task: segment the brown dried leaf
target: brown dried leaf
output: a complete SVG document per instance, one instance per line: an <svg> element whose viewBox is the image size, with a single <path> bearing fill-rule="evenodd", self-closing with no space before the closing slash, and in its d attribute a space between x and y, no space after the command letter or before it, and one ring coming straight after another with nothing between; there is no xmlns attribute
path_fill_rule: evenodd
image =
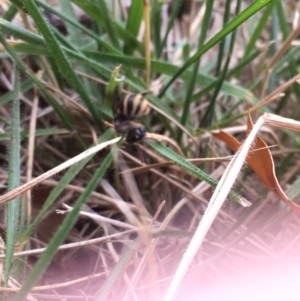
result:
<svg viewBox="0 0 300 301"><path fill-rule="evenodd" d="M256 136L255 142L250 153L248 154L247 159L247 163L253 170L257 175L265 186L270 190L277 194L284 202L294 210L300 214L300 206L292 202L286 195L279 184L276 177L274 163L271 154L267 145L262 138ZM222 131L218 132L219 133L214 132L213 135L217 138L221 140L226 143L226 145L236 152L238 150L242 143L235 138L231 135ZM247 136L252 131L253 125L250 114L248 114L247 127Z"/></svg>

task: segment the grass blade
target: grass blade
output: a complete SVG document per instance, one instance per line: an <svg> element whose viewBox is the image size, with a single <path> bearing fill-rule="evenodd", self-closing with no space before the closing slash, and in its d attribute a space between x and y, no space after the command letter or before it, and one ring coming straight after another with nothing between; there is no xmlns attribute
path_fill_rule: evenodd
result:
<svg viewBox="0 0 300 301"><path fill-rule="evenodd" d="M194 87L196 82L196 78L197 76L200 63L200 60L201 56L199 56L195 61L195 63L193 71L189 81L186 94L185 101L183 109L183 113L181 117L181 124L185 126L187 122L187 120L190 120L189 115L191 102L192 100L192 95L194 91ZM198 45L198 49L202 49L204 41L206 37L206 33L207 33L211 16L214 1L212 1L208 0L207 2L206 0L206 8L204 17L202 25L201 33L199 37ZM178 133L177 141L181 140L182 133L180 130Z"/></svg>
<svg viewBox="0 0 300 301"><path fill-rule="evenodd" d="M114 22L112 22L111 13L108 8L105 0L98 0L98 5L93 7L97 10L94 12L100 15L98 16L101 16L104 25L108 35L113 45L118 49L120 49L119 39L118 38Z"/></svg>
<svg viewBox="0 0 300 301"><path fill-rule="evenodd" d="M198 178L206 182L215 188L218 184L218 182L203 171L191 163L187 161L176 153L167 147L160 143L150 140L146 140L147 143L153 148L161 154L174 162L185 169L186 170L190 172ZM232 191L231 190L229 195L233 200L246 207L250 206L251 204L246 200L242 197L236 193Z"/></svg>
<svg viewBox="0 0 300 301"><path fill-rule="evenodd" d="M117 22L116 21L112 21L113 25L115 28L117 32L119 38L123 40L126 44L130 45L134 48L137 49L142 55L144 52L144 48L143 44L138 41L133 35ZM99 13L99 8L94 1L90 1L72 0L73 4L74 3L84 11L92 18L100 24L105 27L105 24L100 11Z"/></svg>
<svg viewBox="0 0 300 301"><path fill-rule="evenodd" d="M131 256L140 240L139 238L136 238L125 251L122 255L112 271L104 283L102 288L95 300L100 301L105 301L109 295L113 287L113 286L122 273L122 271L128 262Z"/></svg>
<svg viewBox="0 0 300 301"><path fill-rule="evenodd" d="M173 27L176 19L177 14L178 15L180 7L181 7L183 0L176 0L174 4L172 10L168 23L166 32L162 41L157 48L157 57L160 58L161 56L161 54L166 44L170 31ZM160 34L161 29L160 26L158 29Z"/></svg>
<svg viewBox="0 0 300 301"><path fill-rule="evenodd" d="M101 53L101 54L95 52L85 51L85 58L80 57L76 54L77 58L80 59L90 65L99 68L99 62L105 62L113 64L117 64L118 63L123 65L129 66L143 70L145 64L145 60L141 58L133 58L129 56L119 56ZM255 99L254 95L248 90L236 85L231 84L228 82L224 82L221 91L226 94L240 98ZM177 72L180 68L172 64L161 61L151 60L151 68L153 72L163 73L167 75L171 75ZM214 77L202 74L199 71L196 79L197 85L204 87L216 81ZM130 86L138 91L145 91L145 87L135 83L131 83L126 78L125 80ZM190 70L187 70L181 74L180 78L185 81L189 80L192 74ZM68 54L73 57L75 57L75 54L69 50ZM158 107L162 107L163 103L161 101L156 104ZM171 113L172 116L177 116L173 113ZM165 106L167 111L169 109Z"/></svg>
<svg viewBox="0 0 300 301"><path fill-rule="evenodd" d="M143 17L143 1L137 0L133 0L129 10L128 19L126 25L126 30L131 33L133 37L137 37L140 27ZM124 47L124 53L127 55L131 55L135 49L132 45L126 43Z"/></svg>
<svg viewBox="0 0 300 301"><path fill-rule="evenodd" d="M212 47L220 41L228 34L240 25L246 20L258 11L268 4L271 0L258 0L254 2L240 14L235 18L222 30L206 43L201 49L197 51L195 55L190 58L176 73L170 80L163 89L160 93L159 97L162 97L173 82L191 65L202 55Z"/></svg>
<svg viewBox="0 0 300 301"><path fill-rule="evenodd" d="M94 104L86 92L84 87L82 83L79 79L72 66L68 60L63 50L59 44L51 29L39 10L36 4L33 0L24 0L24 3L29 12L34 20L37 27L43 36L51 53L60 69L62 73L66 79L74 89L78 93L89 109L95 120L98 124L101 129L103 127L101 123L99 115Z"/></svg>
<svg viewBox="0 0 300 301"><path fill-rule="evenodd" d="M10 55L16 63L18 67L26 72L26 73L41 90L47 99L53 107L62 120L66 127L70 129L74 127L70 119L66 113L62 109L58 104L57 102L45 88L44 86L29 69L23 62L15 52L13 48L8 44L1 31L0 32L0 41Z"/></svg>
<svg viewBox="0 0 300 301"><path fill-rule="evenodd" d="M222 60L224 53L225 42L223 39L220 45L219 57L219 61L217 65L217 75L219 75L219 78L209 105L201 121L200 126L203 127L210 126L212 122L213 114L215 110L215 105L217 97L220 91L228 71L228 68L232 55L236 39L236 30L234 30L230 38L230 45L225 64L222 71L221 70L221 66ZM227 1L226 9L227 13L226 15L227 15L224 19L224 24L228 21L227 18L229 17L230 9L230 1ZM240 9L241 1L239 0L237 3L236 10L236 14L238 14ZM219 74L220 70L221 72L220 76Z"/></svg>
<svg viewBox="0 0 300 301"><path fill-rule="evenodd" d="M12 114L11 130L10 151L9 160L8 183L8 192L14 189L20 185L20 103L19 96L20 92L19 73L16 66L15 68L15 78L13 95L12 100ZM6 219L6 252L5 263L4 284L6 287L9 278L13 255L16 241L19 231L19 220L20 200L18 196L17 198L13 200L7 204Z"/></svg>
<svg viewBox="0 0 300 301"><path fill-rule="evenodd" d="M14 4L13 3L3 15L3 19L8 20L6 21L11 21L15 16L18 13L18 9L16 5Z"/></svg>
<svg viewBox="0 0 300 301"><path fill-rule="evenodd" d="M248 56L255 46L255 45L261 34L266 25L267 21L269 20L269 16L270 16L273 10L274 4L275 6L276 1L274 1L269 4L266 9L263 13L254 31L251 33L250 40L247 46L246 47L244 54L244 57Z"/></svg>
<svg viewBox="0 0 300 301"><path fill-rule="evenodd" d="M93 157L93 155L86 158L70 168L61 179L59 182L51 192L35 219L27 229L20 239L20 243L27 241L30 236L35 229L42 218L48 211L55 201L63 191L66 187L84 167ZM99 144L103 142L107 141L112 138L113 131L108 131L102 135L99 140Z"/></svg>
<svg viewBox="0 0 300 301"><path fill-rule="evenodd" d="M30 290L38 280L43 274L51 262L51 261L55 255L58 248L66 238L69 232L75 223L79 214L81 207L87 200L96 187L110 165L113 159L113 155L117 149L117 146L114 146L110 153L106 157L89 182L84 192L80 196L77 200L71 212L67 216L50 242L47 248L41 256L36 264L28 276L20 291L18 293L14 299L14 301L21 301L25 299Z"/></svg>
<svg viewBox="0 0 300 301"><path fill-rule="evenodd" d="M59 11L55 9L46 3L37 0L36 3L38 6L43 8L53 14L57 16L68 23L79 29L87 35L94 39L99 45L102 48L108 51L109 52L117 54L121 54L121 52L120 51L104 41L97 35L95 33L83 26L75 20L72 19L67 16Z"/></svg>

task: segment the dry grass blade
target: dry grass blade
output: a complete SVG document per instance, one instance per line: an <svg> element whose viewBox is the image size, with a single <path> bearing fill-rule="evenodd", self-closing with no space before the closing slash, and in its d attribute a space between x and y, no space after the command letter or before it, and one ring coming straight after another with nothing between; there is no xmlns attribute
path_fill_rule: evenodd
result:
<svg viewBox="0 0 300 301"><path fill-rule="evenodd" d="M279 98L280 98L284 95L280 92L282 92L289 88L291 85L299 80L300 80L300 74L298 74L292 78L283 84L283 85L276 89L271 93L263 99L256 105L250 108L249 111L250 113L258 110L258 109L263 107ZM244 114L248 113L245 110Z"/></svg>
<svg viewBox="0 0 300 301"><path fill-rule="evenodd" d="M34 97L32 107L32 112L30 122L29 138L28 145L28 151L27 172L27 177L26 182L30 181L32 177L33 164L34 158L34 149L35 139L36 125L38 106L39 100L38 95L38 91L37 87L35 87L34 92ZM31 195L29 189L26 194L28 212L29 217L31 213ZM38 76L39 80L42 76L41 71Z"/></svg>
<svg viewBox="0 0 300 301"><path fill-rule="evenodd" d="M175 187L178 188L184 192L197 201L201 203L205 203L206 201L205 199L192 192L192 191L181 184L177 181L173 180L169 177L158 171L154 169L150 169L151 172L159 176L160 178L165 180L171 184ZM127 153L123 153L124 156L131 159L134 162L142 166L146 165Z"/></svg>
<svg viewBox="0 0 300 301"><path fill-rule="evenodd" d="M102 237L97 238L88 240L86 241L81 241L73 243L69 243L61 246L57 249L60 250L75 249L79 247L82 247L95 244L116 238L118 238L122 236L126 237L126 235L134 233L135 233L140 229L133 229L135 230L130 230L124 231ZM17 252L14 253L14 257L20 257L30 255L39 254L43 253L46 249L47 248L37 248L39 249L34 249L25 251ZM3 259L5 256L5 254L0 254L0 259Z"/></svg>
<svg viewBox="0 0 300 301"><path fill-rule="evenodd" d="M123 173L127 173L129 172L133 174L137 174L148 171L150 169L157 169L162 167L171 166L173 165L176 169L177 171L178 169L175 162L171 161L166 161L168 162L157 163L149 165L142 167L138 167L125 170L120 172L121 174ZM221 162L227 162L231 160L232 158L232 156L226 156L228 157L216 158L205 158L191 159L187 159L185 160L194 164L198 164L212 162L210 163Z"/></svg>
<svg viewBox="0 0 300 301"><path fill-rule="evenodd" d="M164 301L170 301L173 297L194 258L205 237L227 196L230 190L237 178L249 152L254 141L261 127L265 124L270 124L278 126L284 126L287 128L291 128L291 126L298 131L300 131L300 122L271 114L266 113L258 119L249 135L226 169L218 185L215 190L203 217L181 261L170 286L164 299Z"/></svg>
<svg viewBox="0 0 300 301"><path fill-rule="evenodd" d="M266 113L265 116L265 124L281 128L288 129L293 131L300 132L300 122L298 121L287 118L272 114L268 113Z"/></svg>
<svg viewBox="0 0 300 301"><path fill-rule="evenodd" d="M83 210L81 210L80 213L81 216L85 216L88 217L96 222L100 224L106 224L104 223L110 224L117 227L132 230L137 229L137 228L129 224L116 220L102 216L101 216L98 214L90 212L87 212ZM65 214L71 211L72 209L72 207L67 205L67 204L62 205L67 209L65 210L57 210L57 213L60 214Z"/></svg>
<svg viewBox="0 0 300 301"><path fill-rule="evenodd" d="M121 138L122 137L118 137L107 142L102 143L92 148L87 150L79 155L50 170L36 178L31 180L30 182L26 183L6 194L0 197L0 204L3 204L11 200L30 189L52 176L73 165L87 157L105 148L110 145L117 143Z"/></svg>
<svg viewBox="0 0 300 301"><path fill-rule="evenodd" d="M91 280L99 277L104 276L105 272L101 273L98 273L90 276L78 278L78 279L62 283L59 283L50 285L40 286L36 286L32 288L32 291L43 291L51 289L56 289L65 287L69 286L82 282ZM21 289L20 288L16 288L0 287L0 292L17 292Z"/></svg>
<svg viewBox="0 0 300 301"><path fill-rule="evenodd" d="M161 142L166 142L173 146L174 149L182 156L183 156L183 154L177 143L172 139L169 138L169 137L153 133L147 133L146 136L147 139L150 139L155 140Z"/></svg>
<svg viewBox="0 0 300 301"><path fill-rule="evenodd" d="M260 96L260 98L263 98L265 94L266 89L268 80L269 80L269 75L271 74L272 70L272 69L275 64L283 55L289 48L290 45L297 36L299 35L300 31L300 26L299 26L291 32L289 36L283 44L279 50L273 58L269 63L265 71L264 81L262 85L262 90Z"/></svg>

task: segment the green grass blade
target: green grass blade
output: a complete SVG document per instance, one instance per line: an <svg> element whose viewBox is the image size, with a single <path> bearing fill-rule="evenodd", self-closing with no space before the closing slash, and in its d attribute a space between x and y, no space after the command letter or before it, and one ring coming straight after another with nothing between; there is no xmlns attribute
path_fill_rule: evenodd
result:
<svg viewBox="0 0 300 301"><path fill-rule="evenodd" d="M81 55L81 61L85 62L91 66L99 68L103 66L99 66L99 62L102 63L106 62L112 64L117 64L117 62L120 64L143 70L145 64L145 60L141 58L133 58L129 56L119 56L101 53L101 54L94 52L84 51L85 57L84 59ZM255 98L253 94L248 90L224 81L221 91L226 94L240 98L246 97ZM180 68L172 64L161 61L151 60L151 68L153 72L162 73L166 75L171 75L177 72ZM216 80L214 77L202 74L198 72L196 80L197 80L197 85L204 87L212 83ZM180 78L185 81L188 81L190 78L192 73L190 70L186 70L181 74ZM139 86L140 92L145 91L145 86L134 85L135 90ZM75 57L73 52L69 51L70 57ZM76 53L77 59L80 59L80 57ZM160 107L160 103L156 105ZM124 82L127 82L126 78ZM171 114L173 117L174 113Z"/></svg>
<svg viewBox="0 0 300 301"><path fill-rule="evenodd" d="M60 40L62 44L65 41L70 41L72 47L65 45L65 47L70 49L75 48L72 50L77 51L77 48L84 47L86 43L86 39L83 39L81 32L77 27L67 22L66 23L67 30L70 36L68 40L57 31L56 35ZM72 5L69 0L60 0L60 4L61 10L67 16L75 23L77 22L76 16ZM86 79L82 79L87 90L89 95L93 95L97 99L101 99L96 84ZM91 72L90 68L85 66L78 66L78 69L82 72L86 74L90 74Z"/></svg>
<svg viewBox="0 0 300 301"><path fill-rule="evenodd" d="M240 14L235 18L223 29L218 33L211 38L202 48L197 51L195 55L190 58L178 71L169 81L164 88L160 93L159 97L162 97L173 82L191 65L202 55L220 41L228 34L240 25L246 20L258 11L268 4L271 0L258 0L254 2Z"/></svg>
<svg viewBox="0 0 300 301"><path fill-rule="evenodd" d="M19 43L14 45L13 45L12 49L13 48L15 52L22 54L20 55L27 54L35 56L49 56L50 54L47 48L41 48L40 46L36 46L31 44L25 43ZM0 58L6 58L10 56L8 53L4 52L3 52L1 53L0 54Z"/></svg>
<svg viewBox="0 0 300 301"><path fill-rule="evenodd" d="M98 0L98 5L95 5L94 8L96 9L95 13L99 14L99 17L101 17L107 33L113 45L118 49L120 49L120 46L118 36L116 31L114 22L112 22L111 12L109 10L107 6L107 4L105 0Z"/></svg>
<svg viewBox="0 0 300 301"><path fill-rule="evenodd" d="M133 37L137 37L140 27L143 17L143 1L137 0L133 0L129 10L128 19L126 25L126 30L131 33ZM135 49L131 45L126 43L124 49L124 53L128 55L131 55Z"/></svg>
<svg viewBox="0 0 300 301"><path fill-rule="evenodd" d="M59 135L69 133L65 129L51 128L47 129L37 129L35 135L37 137L41 137L55 135ZM9 141L11 133L9 131L5 133L0 133L0 141ZM28 138L29 133L27 132L29 131L20 131L20 134L22 138ZM8 125L10 125L9 123Z"/></svg>
<svg viewBox="0 0 300 301"><path fill-rule="evenodd" d="M71 42L78 46L82 44L80 32L77 27L74 26L67 22L66 23L67 31L70 37ZM69 0L59 0L60 8L63 13L75 23L76 23L76 16L74 12L73 8Z"/></svg>
<svg viewBox="0 0 300 301"><path fill-rule="evenodd" d="M279 24L275 7L273 7L272 13L271 24L272 24L270 28L270 40L274 42L270 45L269 51L272 58L275 55L278 51L280 47L278 40L278 38ZM273 91L275 90L275 84L277 81L277 75L271 71L267 85L266 93L269 94Z"/></svg>
<svg viewBox="0 0 300 301"><path fill-rule="evenodd" d="M220 75L212 97L209 105L200 123L200 127L205 127L211 125L215 108L216 100L227 74L228 68L232 55L235 43L236 37L236 33L237 29L235 29L232 33L231 37L230 38L230 44L229 49L224 67ZM221 64L224 53L225 42L223 39L220 45L219 57L219 60L217 64L217 73L218 75L221 69ZM230 12L230 1L228 0L226 4L226 10L227 12L224 18L224 24L226 24L228 20ZM239 0L237 3L236 10L236 14L238 14L240 9L241 1Z"/></svg>
<svg viewBox="0 0 300 301"><path fill-rule="evenodd" d="M5 104L11 100L13 99L15 92L13 91L11 91L4 94L4 95L0 97L0 106L4 105ZM33 87L33 83L31 79L27 80L21 84L20 88L20 92L23 93L27 92L29 90Z"/></svg>
<svg viewBox="0 0 300 301"><path fill-rule="evenodd" d="M255 29L250 35L250 40L246 48L244 53L244 57L248 56L250 53L254 48L256 43L261 36L262 31L264 30L267 22L268 21L271 14L276 1L272 1L267 7L263 13Z"/></svg>
<svg viewBox="0 0 300 301"><path fill-rule="evenodd" d="M247 65L251 62L261 53L260 50L254 50L249 56L244 59L241 60L237 66L232 69L226 74L225 78L229 78L237 73L241 70ZM217 86L220 80L220 77L219 77L206 86L202 88L199 92L194 94L192 98L192 102L194 102L198 100L202 97L207 94L214 88ZM224 90L224 85L227 85L227 83L223 81L222 85L220 88L222 92L228 95L235 96L233 95L234 93L236 97L237 96L235 92L232 90L232 92L227 91L226 93ZM245 96L240 98L244 98L248 97L246 93ZM240 93L237 94L241 95Z"/></svg>
<svg viewBox="0 0 300 301"><path fill-rule="evenodd" d="M158 0L154 0L152 1L151 2L151 11L150 18L151 30L151 34L153 37L153 42L155 46L156 56L159 57L158 52L159 47L160 49L161 41L161 30L162 26L161 9L162 5L160 1Z"/></svg>
<svg viewBox="0 0 300 301"><path fill-rule="evenodd" d="M124 252L117 263L112 271L104 283L100 292L96 297L95 300L100 301L106 301L114 285L118 278L122 275L122 271L125 267L131 257L137 246L140 241L140 238L136 238Z"/></svg>
<svg viewBox="0 0 300 301"><path fill-rule="evenodd" d="M275 7L278 17L280 25L280 29L281 29L283 36L283 40L287 39L290 32L289 21L286 19L284 9L283 9L281 1L276 1L276 7ZM288 66L289 71L293 74L297 74L297 68L298 64L294 62L294 55L291 55L292 59L293 60L289 60L289 65ZM299 85L293 85L293 89L295 90L296 95L300 95L300 89ZM290 49L287 53L282 59L283 63L286 60L285 65L288 61L286 58L292 51L293 53L293 49ZM292 118L297 119L299 114L298 109L294 111L294 116L293 114ZM298 96L298 101L299 103L300 99ZM274 66L275 70L276 66ZM279 109L278 114L280 111ZM282 77L279 75L278 75L278 76Z"/></svg>
<svg viewBox="0 0 300 301"><path fill-rule="evenodd" d="M86 64L94 69L94 71L98 71L99 77L106 79L111 75L111 71L98 63L101 61L116 65L118 63L126 64L128 66L135 67L143 69L142 62L144 62L144 59L133 58L129 57L101 54L94 52L85 52L86 55L66 49L65 50L70 59L75 59ZM221 91L227 94L241 98L247 97L249 99L256 99L250 91L231 84L224 81ZM167 74L174 74L178 68L176 66L162 62L156 61L152 61L152 70L159 72L163 72ZM164 110L168 114L176 119L178 118L171 109L156 97L149 95L148 98L158 107ZM197 84L204 85L212 83L215 79L209 76L198 74L197 79ZM136 91L141 92L145 91L145 85L139 85L135 82L125 79L125 82L132 88ZM182 79L187 80L191 74L189 70L187 70L181 75Z"/></svg>
<svg viewBox="0 0 300 301"><path fill-rule="evenodd" d="M110 165L113 159L113 155L117 149L117 146L114 146L110 153L106 157L99 168L95 172L93 176L87 185L84 191L77 200L73 207L73 210L68 214L50 242L46 250L42 254L30 273L22 287L14 299L14 301L23 301L34 285L43 274L51 262L51 261L55 255L58 248L63 242L72 228L76 221L78 217L81 207L85 203L97 186L99 182L104 175L107 169Z"/></svg>
<svg viewBox="0 0 300 301"><path fill-rule="evenodd" d="M17 26L12 23L0 18L0 27L2 32L10 36L14 36L16 39L20 39L34 45L41 47L46 47L46 44L43 38L37 34L34 33L19 26Z"/></svg>
<svg viewBox="0 0 300 301"><path fill-rule="evenodd" d="M162 41L159 45L159 47L157 51L157 57L160 58L162 52L166 44L168 36L170 32L170 31L173 27L177 16L181 5L182 5L183 0L178 0L174 3L173 7L168 23L166 32ZM160 34L161 29L160 26L158 29Z"/></svg>
<svg viewBox="0 0 300 301"><path fill-rule="evenodd" d="M169 148L162 144L148 139L149 140L145 140L150 146L162 155L166 157L194 175L198 178L206 182L212 186L212 187L216 187L218 183L218 182L203 171L191 163L187 161ZM241 203L242 197L236 193L232 191L229 194L230 198L239 203Z"/></svg>
<svg viewBox="0 0 300 301"><path fill-rule="evenodd" d="M14 4L12 4L5 12L2 17L6 20L9 21L13 20L13 19L18 12L17 6Z"/></svg>
<svg viewBox="0 0 300 301"><path fill-rule="evenodd" d="M24 6L21 0L11 0L9 1L16 5L19 9L24 9Z"/></svg>
<svg viewBox="0 0 300 301"><path fill-rule="evenodd" d="M285 16L285 11L283 7L282 6L282 2L277 0L276 3L276 10L278 15L280 26L280 28L282 32L283 36L283 40L285 40L288 36L290 34L290 30L289 23Z"/></svg>
<svg viewBox="0 0 300 301"><path fill-rule="evenodd" d="M76 0L72 0L73 4L74 3L84 11L92 18L97 22L103 26L105 27L104 19L102 17L102 13L100 12L99 14L99 8L94 1L87 0L87 1ZM113 25L117 32L119 38L123 40L126 44L130 45L134 48L136 49L143 55L144 51L144 47L143 44L138 41L133 35L117 22L116 21L112 21Z"/></svg>
<svg viewBox="0 0 300 301"><path fill-rule="evenodd" d="M99 63L106 63L110 64L115 65L122 63L123 66L127 66L133 68L137 68L143 70L145 65L145 60L141 58L133 58L129 56L121 56L88 51L84 51L85 57L80 53L69 50L64 48L68 56L73 59L79 60L92 67L99 71L99 76L106 80L110 77L111 71ZM240 98L247 97L252 94L250 91L226 82L225 81L220 91L226 94ZM151 63L152 70L159 73L163 73L167 75L171 75L177 72L180 69L176 66L162 61L152 60ZM212 77L198 73L197 78L197 84L203 87L212 84L216 80ZM189 79L191 75L191 71L187 70L180 76L185 81ZM46 48L41 48L39 47L35 49L38 51L38 54L48 54ZM140 90L141 92L145 90L145 86L140 86ZM198 94L193 95L193 101L198 98ZM13 36L17 37L18 33L14 31ZM14 49L18 49L19 46L14 46ZM244 63L248 62L247 58L245 58ZM243 61L241 61L241 66L243 66ZM254 56L258 55L257 51ZM202 91L200 91L199 94L200 96Z"/></svg>
<svg viewBox="0 0 300 301"><path fill-rule="evenodd" d="M8 185L8 192L14 189L20 185L20 166L21 168L20 158L20 92L19 73L16 66L15 71L14 92L12 100L12 112L10 150L9 158ZM19 228L19 220L20 200L18 196L17 198L11 201L7 204L6 219L6 254L5 261L4 284L6 286L8 282L16 240L18 236Z"/></svg>
<svg viewBox="0 0 300 301"><path fill-rule="evenodd" d="M140 28L141 22L143 19L143 2L138 0L133 0L130 7L128 17L126 24L126 30L130 32L135 37L137 37Z"/></svg>
<svg viewBox="0 0 300 301"><path fill-rule="evenodd" d="M65 78L79 95L86 105L92 114L94 119L98 124L101 129L103 127L101 123L99 115L94 104L87 93L82 83L79 79L72 66L68 60L63 50L52 31L44 17L43 17L36 4L33 0L24 0L24 3L29 12L34 20L37 27L43 36L51 53Z"/></svg>
<svg viewBox="0 0 300 301"><path fill-rule="evenodd" d="M95 33L83 26L75 20L72 19L67 16L61 12L53 8L49 5L43 2L37 0L36 2L38 6L42 7L43 8L53 14L57 16L68 23L79 29L92 38L98 43L100 47L101 47L109 52L117 54L121 54L121 52L120 51L104 41L97 35Z"/></svg>
<svg viewBox="0 0 300 301"><path fill-rule="evenodd" d="M53 204L66 187L84 167L93 157L93 155L86 158L70 168L60 180L53 190L52 190L44 204L42 208L34 220L20 239L20 243L27 241L30 236L35 229L42 218L48 211ZM107 141L113 137L113 131L109 130L102 135L98 141L100 143Z"/></svg>
<svg viewBox="0 0 300 301"><path fill-rule="evenodd" d="M195 61L194 67L189 81L188 84L183 111L183 113L181 119L181 124L185 126L190 116L189 111L190 113L190 107L191 103L197 76L200 63L200 60L201 56L199 56ZM206 8L204 17L202 25L201 33L199 37L198 45L198 49L202 49L204 41L206 37L206 34L208 30L214 1L207 0L206 3ZM178 131L177 141L181 141L182 132L183 131Z"/></svg>
<svg viewBox="0 0 300 301"><path fill-rule="evenodd" d="M216 77L219 76L220 73L222 68L222 62L224 57L225 49L225 44L226 40L225 38L220 42L219 46L219 50L217 62L216 67L216 73L215 71ZM230 14L230 5L231 1L230 0L226 0L225 8L224 12L223 21L223 27L225 27L229 20Z"/></svg>
<svg viewBox="0 0 300 301"><path fill-rule="evenodd" d="M7 43L0 29L0 41L10 55L16 63L20 69L23 69L26 73L40 89L53 107L67 128L73 128L73 125L67 114L62 109L51 95L45 88L44 86L36 77L26 66L23 62L15 52L13 48Z"/></svg>

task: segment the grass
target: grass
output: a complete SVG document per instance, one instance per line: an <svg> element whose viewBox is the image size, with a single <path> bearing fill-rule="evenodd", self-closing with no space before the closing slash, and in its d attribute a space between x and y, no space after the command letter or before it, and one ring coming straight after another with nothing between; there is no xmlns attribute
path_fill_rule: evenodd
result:
<svg viewBox="0 0 300 301"><path fill-rule="evenodd" d="M185 1L178 1L167 14L168 5L157 0L145 1L133 0L130 9L121 1L74 1L61 0L56 6L40 0L13 0L4 4L4 14L0 20L1 66L0 123L1 158L2 250L2 284L0 288L3 300L25 300L26 296L41 300L180 300L188 298L194 300L209 293L209 288L220 288L225 278L242 278L253 269L259 274L261 265L269 263L273 266L284 261L299 259L298 173L299 167L299 129L297 121L300 111L298 77L299 46L296 39L300 31L291 4L273 0L258 0L249 5L244 1ZM297 205L287 206L273 187L263 185L259 169L266 169L267 178L273 178L272 167L266 163L253 170L246 166L246 152L238 167L233 164L242 157L230 150L230 143L213 135L214 131L221 130L243 142L246 138L247 111L261 126L259 136L269 145L278 182L288 198ZM145 141L130 145L106 124L114 122L112 106L116 86L122 89L122 94L152 91L147 97L152 112L138 120L148 129ZM277 131L267 122L265 111L287 119L277 119ZM254 148L249 153L267 157L250 142ZM185 14L178 14L183 8L188 8Z"/></svg>

